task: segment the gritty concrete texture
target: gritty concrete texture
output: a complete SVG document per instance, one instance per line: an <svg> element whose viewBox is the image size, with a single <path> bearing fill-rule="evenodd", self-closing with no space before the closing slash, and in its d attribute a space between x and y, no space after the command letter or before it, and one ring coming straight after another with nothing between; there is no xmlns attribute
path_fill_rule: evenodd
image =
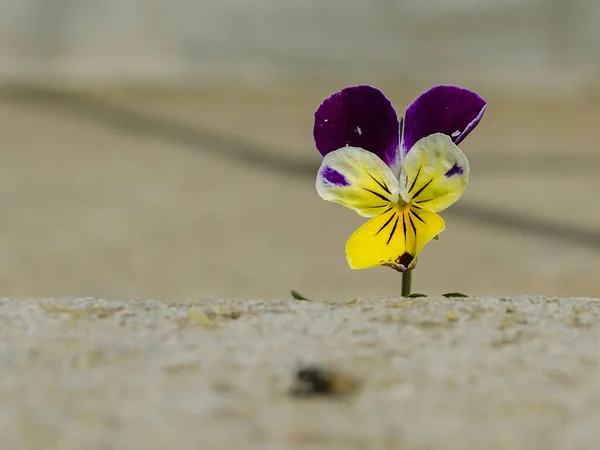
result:
<svg viewBox="0 0 600 450"><path fill-rule="evenodd" d="M484 449L595 450L600 436L600 300L585 298L520 297L516 298L402 299L350 300L339 304L288 300L252 301L214 299L177 303L152 300L126 302L89 299L0 300L0 447L4 450L39 449L197 449L412 449L479 450ZM303 364L321 364L358 379L359 388L343 397L297 398L289 394L295 371Z"/></svg>

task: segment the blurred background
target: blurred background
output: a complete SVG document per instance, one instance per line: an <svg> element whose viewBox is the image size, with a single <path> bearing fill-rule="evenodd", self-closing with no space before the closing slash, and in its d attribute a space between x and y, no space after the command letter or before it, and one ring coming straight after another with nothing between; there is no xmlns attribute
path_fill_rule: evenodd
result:
<svg viewBox="0 0 600 450"><path fill-rule="evenodd" d="M455 290L485 297L527 293L600 296L600 146L595 134L600 122L600 2L593 0L0 0L0 294L6 296L77 296L180 299L205 297L282 298L293 288L313 299L346 300L358 297L398 296L401 276L388 268L351 272L344 258L345 239L365 220L350 211L319 199L313 185L320 158L312 142L313 111L325 97L349 84L368 83L382 88L401 113L412 99L435 83L454 83L479 91L490 103L483 121L461 146L471 160L471 183L463 199L444 214L448 229L424 250L413 278L414 290L434 295Z"/></svg>

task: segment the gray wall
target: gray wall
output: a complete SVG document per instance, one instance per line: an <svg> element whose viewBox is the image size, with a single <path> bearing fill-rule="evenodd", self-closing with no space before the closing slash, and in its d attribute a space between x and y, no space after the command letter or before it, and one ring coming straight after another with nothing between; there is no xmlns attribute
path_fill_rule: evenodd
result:
<svg viewBox="0 0 600 450"><path fill-rule="evenodd" d="M220 80L260 82L295 77L311 80L333 77L369 76L435 80L459 78L477 82L524 86L545 84L594 85L600 73L600 0L222 0L0 0L0 81L29 80L37 81L90 82L210 83Z"/></svg>

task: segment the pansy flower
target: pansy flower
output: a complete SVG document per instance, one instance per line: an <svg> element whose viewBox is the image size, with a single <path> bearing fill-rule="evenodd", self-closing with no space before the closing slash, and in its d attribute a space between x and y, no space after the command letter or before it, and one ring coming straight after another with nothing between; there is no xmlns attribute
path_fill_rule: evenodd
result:
<svg viewBox="0 0 600 450"><path fill-rule="evenodd" d="M468 183L469 164L464 154L457 146L481 120L487 105L486 101L476 93L463 88L445 85L436 86L426 91L411 103L400 121L389 99L379 90L371 86L361 85L346 88L326 99L315 112L314 137L317 149L324 157L317 176L316 185L318 193L323 199L341 204L370 219L351 235L346 245L346 254L349 266L355 270L384 265L391 266L401 271L414 268L418 254L426 244L445 229L444 220L437 214L450 206L461 197Z"/></svg>

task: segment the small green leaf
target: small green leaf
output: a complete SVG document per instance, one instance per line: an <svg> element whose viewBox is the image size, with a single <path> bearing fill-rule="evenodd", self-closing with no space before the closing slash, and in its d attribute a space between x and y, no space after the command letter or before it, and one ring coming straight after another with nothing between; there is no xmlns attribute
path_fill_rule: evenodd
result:
<svg viewBox="0 0 600 450"><path fill-rule="evenodd" d="M427 295L426 294L418 293L414 293L407 295L406 298L414 298L427 297Z"/></svg>
<svg viewBox="0 0 600 450"><path fill-rule="evenodd" d="M307 301L311 301L311 300L305 297L298 292L294 290L291 290L290 292L293 298L297 300Z"/></svg>
<svg viewBox="0 0 600 450"><path fill-rule="evenodd" d="M449 298L454 298L458 297L461 298L465 298L469 296L459 292L451 292L453 293L449 293L443 294L444 297Z"/></svg>

